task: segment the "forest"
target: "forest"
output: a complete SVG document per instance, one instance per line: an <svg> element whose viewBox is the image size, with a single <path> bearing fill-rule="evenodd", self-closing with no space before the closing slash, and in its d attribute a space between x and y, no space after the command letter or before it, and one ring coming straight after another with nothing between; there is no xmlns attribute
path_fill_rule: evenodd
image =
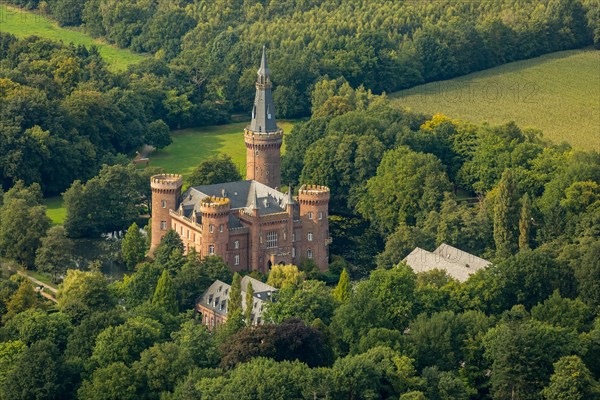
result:
<svg viewBox="0 0 600 400"><path fill-rule="evenodd" d="M258 57L262 45L268 45L278 118L311 116L311 92L324 79L343 79L355 88L362 86L376 94L389 92L559 50L583 47L600 41L600 29L597 2L572 0L462 2L458 1L420 2L318 0L314 1L252 1L230 0L208 1L98 0L13 0L8 3L48 14L64 26L80 26L85 32L119 46L154 55L120 73L110 73L94 48L51 42L42 38L19 39L0 32L0 155L0 168L4 191L21 179L27 184L39 182L45 195L60 195L76 178L85 181L96 175L103 164L116 164L124 155L131 156L143 142L161 147L169 143L167 129L224 123L232 113L250 112Z"/></svg>
<svg viewBox="0 0 600 400"><path fill-rule="evenodd" d="M87 183L75 182L65 195L69 215L64 226L50 227L43 214L41 187L20 182L4 194L0 217L0 250L3 257L54 276L65 275L54 304L41 298L25 278L5 272L0 284L1 327L0 332L0 399L230 399L237 396L250 399L506 399L597 399L600 374L600 155L546 142L539 131L521 129L512 122L501 126L476 125L439 115L425 116L394 107L386 98L337 80L321 81L312 94L313 118L296 126L286 141L283 173L291 181L319 181L331 186L332 260L328 274L319 274L310 263L273 269L269 276L252 275L281 289L266 310L264 326L246 326L247 316L232 304L229 322L210 332L193 313L196 298L216 279L232 282L232 292L240 281L218 257L199 258L193 251L185 257L179 236L173 231L165 236L152 261L144 257L149 244L135 222L139 204L148 200L146 171L123 165L107 166ZM444 242L494 261L462 283L441 271L416 274L400 260L417 245L428 250ZM98 273L102 260L94 260L84 269L75 269L72 237L95 235L118 226L130 228L115 249L130 270L121 280ZM221 157L207 162L226 175L232 160ZM211 179L205 173L193 179Z"/></svg>
<svg viewBox="0 0 600 400"><path fill-rule="evenodd" d="M110 72L96 49L0 33L0 310L0 399L7 399L158 399L345 399L443 400L458 399L584 400L600 398L600 154L545 140L543 132L509 122L496 126L452 119L442 114L424 115L400 107L383 93L553 51L598 43L597 3L584 1L409 2L342 0L203 1L25 0L11 3L50 14L63 25L75 26L118 45L154 55L124 72ZM146 257L150 225L142 216L151 208L149 177L160 169L132 166L131 154L144 143L160 148L170 144L170 129L226 122L232 113L250 110L259 49L265 42L269 48L278 116L304 116L286 136L281 179L296 189L301 182L330 186L330 271L320 274L311 262L274 268L269 275L249 274L279 289L265 309L263 326L251 326L241 304L240 275L231 273L220 258L186 254L177 233L169 231L151 259ZM444 242L493 262L462 283L440 270L417 274L401 260L416 247L430 250ZM231 284L229 320L209 331L194 311L196 300L216 278ZM231 158L219 155L198 165L186 184L205 184L240 178ZM63 193L67 215L64 225L52 226L42 201L45 195ZM58 292L38 291L18 270L47 276ZM89 256L85 239L103 242L103 253ZM107 263L123 264L125 276L103 274ZM123 237L105 238L112 231L126 231Z"/></svg>

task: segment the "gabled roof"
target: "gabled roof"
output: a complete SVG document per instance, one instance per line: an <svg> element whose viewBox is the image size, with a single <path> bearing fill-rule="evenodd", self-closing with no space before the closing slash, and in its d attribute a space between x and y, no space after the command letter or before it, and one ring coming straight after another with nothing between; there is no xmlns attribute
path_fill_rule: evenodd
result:
<svg viewBox="0 0 600 400"><path fill-rule="evenodd" d="M453 263L477 270L486 267L491 263L489 261L444 243L442 243L433 253L438 255Z"/></svg>
<svg viewBox="0 0 600 400"><path fill-rule="evenodd" d="M486 267L491 264L489 261L476 256L446 244L442 243L437 249L431 252L418 247L413 250L403 261L412 268L414 272L425 272L437 269L442 270L452 277L462 282L466 281L470 275L481 269Z"/></svg>
<svg viewBox="0 0 600 400"><path fill-rule="evenodd" d="M189 188L182 197L182 208L191 214L191 209L198 213L199 209L200 201L206 197L226 197L230 199L231 209L247 209L251 211L258 208L259 215L267 215L286 211L290 196L261 183L253 180L247 180L210 185L198 186Z"/></svg>

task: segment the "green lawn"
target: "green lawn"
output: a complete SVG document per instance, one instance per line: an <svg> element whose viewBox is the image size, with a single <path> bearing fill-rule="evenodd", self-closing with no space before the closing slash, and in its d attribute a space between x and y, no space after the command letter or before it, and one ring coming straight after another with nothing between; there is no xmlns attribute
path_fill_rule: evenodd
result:
<svg viewBox="0 0 600 400"><path fill-rule="evenodd" d="M93 44L98 46L100 53L109 65L111 70L117 71L126 69L128 65L136 63L144 59L145 55L138 54L126 49L121 49L115 46L107 44L101 40L93 38L79 30L59 27L57 23L50 19L37 13L27 11L14 7L5 5L0 1L0 31L11 33L19 37L24 37L34 35L67 43L72 42L78 45L85 45L89 47Z"/></svg>
<svg viewBox="0 0 600 400"><path fill-rule="evenodd" d="M52 197L44 199L44 204L47 209L47 216L51 219L53 224L58 225L63 224L66 216L66 210L63 205L63 200L61 196Z"/></svg>
<svg viewBox="0 0 600 400"><path fill-rule="evenodd" d="M191 173L193 169L205 159L220 153L230 155L244 177L245 173L246 148L244 144L243 129L249 122L231 123L233 124L186 129L172 132L173 143L168 147L150 155L150 166L158 166L164 168L166 172L187 175ZM287 133L291 132L293 121L278 121L279 126Z"/></svg>
<svg viewBox="0 0 600 400"><path fill-rule="evenodd" d="M229 154L238 166L243 177L245 176L245 166L246 152L243 135L243 130L248 122L223 125L193 128L176 131L172 132L173 143L168 147L150 155L150 166L158 166L164 168L166 172L187 175L206 158L221 153ZM51 219L53 224L63 224L66 216L66 210L61 196L43 199L47 209L47 214ZM279 126L287 133L291 131L294 121L278 121Z"/></svg>
<svg viewBox="0 0 600 400"><path fill-rule="evenodd" d="M528 60L516 62L446 81L431 83L389 95L399 105L406 106L416 111L428 113L442 113L454 118L463 119L479 123L487 121L492 124L500 124L513 120L521 127L532 127L542 129L545 137L555 142L565 141L578 148L600 150L600 51L587 49L558 52Z"/></svg>

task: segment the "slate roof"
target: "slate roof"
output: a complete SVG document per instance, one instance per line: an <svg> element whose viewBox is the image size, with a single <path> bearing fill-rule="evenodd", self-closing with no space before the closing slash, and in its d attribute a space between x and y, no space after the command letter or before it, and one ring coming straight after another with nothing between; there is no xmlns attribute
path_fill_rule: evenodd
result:
<svg viewBox="0 0 600 400"><path fill-rule="evenodd" d="M226 197L230 199L231 209L246 209L251 212L254 209L258 209L260 215L264 215L285 212L287 206L290 202L290 198L289 194L280 192L272 188L257 181L252 180L240 181L209 185L191 187L183 194L181 206L186 217L191 218L193 210L198 213L201 200L208 196L221 197Z"/></svg>
<svg viewBox="0 0 600 400"><path fill-rule="evenodd" d="M265 303L271 301L272 293L279 290L249 276L244 276L241 281L242 303L242 310L246 310L246 289L251 281L254 292L252 319L254 323L261 323ZM204 293L197 301L197 304L202 304L202 306L214 311L215 313L226 316L231 286L228 284L217 279Z"/></svg>
<svg viewBox="0 0 600 400"><path fill-rule="evenodd" d="M486 260L446 244L442 243L439 247L432 252L416 247L409 255L405 257L403 261L413 269L415 273L430 271L436 269L442 270L446 272L454 278L462 282L466 281L475 272L492 264Z"/></svg>
<svg viewBox="0 0 600 400"><path fill-rule="evenodd" d="M253 132L258 133L273 133L279 131L275 117L275 108L271 89L270 70L267 63L266 49L264 46L261 61L261 66L257 72L258 76L257 81L257 88L252 113L252 119L248 129Z"/></svg>

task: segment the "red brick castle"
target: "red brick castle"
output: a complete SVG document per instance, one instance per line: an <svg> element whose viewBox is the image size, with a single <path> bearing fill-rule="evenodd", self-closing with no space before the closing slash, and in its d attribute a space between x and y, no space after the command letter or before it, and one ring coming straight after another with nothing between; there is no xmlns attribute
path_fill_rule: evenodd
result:
<svg viewBox="0 0 600 400"><path fill-rule="evenodd" d="M244 131L244 138L247 150L246 171L248 180L192 187L182 194L182 179L180 175L168 174L156 175L151 178L152 200L152 233L151 252L155 249L168 229L173 229L179 234L187 250L193 248L202 256L219 255L230 267L232 271L256 270L266 274L274 264L298 264L311 258L322 272L328 268L328 246L330 242L328 220L329 189L325 186L311 185L302 185L296 198L292 197L291 187L288 193L281 193L280 150L283 138L283 130L277 126L268 65L264 47L256 86L256 95L250 124Z"/></svg>

